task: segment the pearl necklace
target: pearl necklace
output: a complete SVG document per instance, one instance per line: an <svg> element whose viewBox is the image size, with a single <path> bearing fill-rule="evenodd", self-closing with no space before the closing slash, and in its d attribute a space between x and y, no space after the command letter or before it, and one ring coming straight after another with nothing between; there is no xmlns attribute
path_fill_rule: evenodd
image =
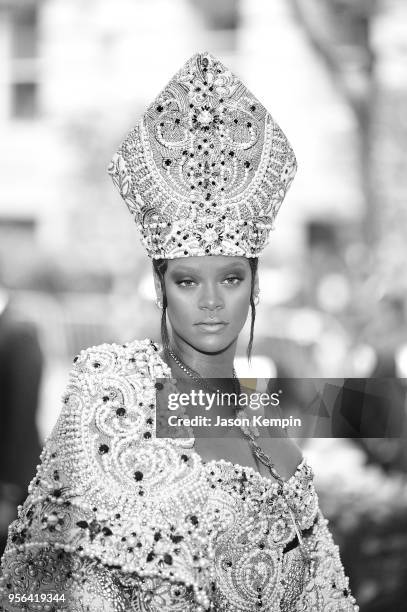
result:
<svg viewBox="0 0 407 612"><path fill-rule="evenodd" d="M210 390L215 390L214 387L210 386L202 376L194 370L186 365L171 349L167 349L168 353L175 363L191 378L206 388ZM232 373L234 382L236 395L240 395L240 384L234 366Z"/></svg>

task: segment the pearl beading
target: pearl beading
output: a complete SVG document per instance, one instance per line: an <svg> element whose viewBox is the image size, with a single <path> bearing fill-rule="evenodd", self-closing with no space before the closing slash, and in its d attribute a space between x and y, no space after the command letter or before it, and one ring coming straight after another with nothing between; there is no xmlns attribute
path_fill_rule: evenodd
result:
<svg viewBox="0 0 407 612"><path fill-rule="evenodd" d="M220 255L256 257L266 245L277 213L296 172L297 165L294 153L286 137L266 109L224 65L208 53L195 54L173 78L147 110L136 127L132 129L110 163L108 170L134 218L149 256L153 258L170 258L205 255Z"/></svg>
<svg viewBox="0 0 407 612"><path fill-rule="evenodd" d="M295 599L297 611L314 609L320 612L336 605L346 612L359 610L350 594L337 549L319 509L310 469L304 460L293 476L283 484L284 495L279 494L280 483L273 483L252 469L222 461L204 463L191 446L191 440L155 439L155 378L172 378L170 368L160 359L158 346L147 339L120 346L105 344L82 351L75 361L57 424L47 441L26 501L18 509L18 518L10 527L0 580L0 601L8 612L7 593L14 592L36 593L49 590L52 575L52 589L69 592L69 611L73 610L76 595L116 611L138 611L141 601L146 607L152 597L164 597L161 610L174 609L175 602L184 611L202 612L212 609L228 611L267 610L290 597ZM307 570L293 548L288 557L283 548L296 538L284 498L288 499L301 529L311 530L305 541L311 557L311 565ZM250 571L262 576L265 596L260 601L247 578ZM292 576L292 588L284 585L284 575ZM264 559L269 559L274 571L265 571ZM28 604L27 610L35 610L35 604Z"/></svg>

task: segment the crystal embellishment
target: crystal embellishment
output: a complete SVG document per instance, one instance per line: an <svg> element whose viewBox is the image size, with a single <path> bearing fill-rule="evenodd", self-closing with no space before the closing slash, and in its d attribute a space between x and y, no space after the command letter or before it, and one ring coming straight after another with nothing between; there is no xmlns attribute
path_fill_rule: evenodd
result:
<svg viewBox="0 0 407 612"><path fill-rule="evenodd" d="M188 60L149 107L121 145L111 161L108 169L139 229L142 242L151 258L173 258L190 256L221 255L256 257L266 245L276 216L297 169L295 154L286 137L270 114L237 77L217 59L207 53L198 53Z"/></svg>

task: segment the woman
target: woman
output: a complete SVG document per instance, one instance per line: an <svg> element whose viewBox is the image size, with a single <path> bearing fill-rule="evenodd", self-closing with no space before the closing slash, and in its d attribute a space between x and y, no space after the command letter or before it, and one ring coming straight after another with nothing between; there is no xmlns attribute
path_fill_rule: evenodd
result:
<svg viewBox="0 0 407 612"><path fill-rule="evenodd" d="M164 89L120 147L108 168L139 228L144 246L153 262L158 305L162 308L162 348L149 340L91 347L76 357L61 415L44 449L41 462L17 521L11 525L3 566L1 600L4 610L107 610L252 611L357 610L338 553L318 506L310 469L295 446L286 440L266 438L258 445L254 427L243 427L238 438L160 437L155 428L157 398L166 388L163 383L182 377L200 388L215 389L209 378L222 379L222 390L241 391L233 367L237 339L251 307L250 355L258 289L257 256L266 244L272 223L297 168L289 142L266 110L228 69L207 53L193 56ZM233 406L222 406L226 414L233 413Z"/></svg>

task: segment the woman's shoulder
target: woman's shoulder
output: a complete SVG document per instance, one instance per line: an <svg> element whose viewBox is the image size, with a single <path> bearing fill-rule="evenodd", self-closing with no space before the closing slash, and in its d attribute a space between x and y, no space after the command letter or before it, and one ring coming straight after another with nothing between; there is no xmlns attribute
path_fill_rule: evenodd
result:
<svg viewBox="0 0 407 612"><path fill-rule="evenodd" d="M72 371L74 376L78 374L99 376L111 374L120 375L135 375L159 378L169 376L168 368L160 355L160 344L148 338L141 340L134 340L124 343L104 343L82 349L74 358Z"/></svg>

